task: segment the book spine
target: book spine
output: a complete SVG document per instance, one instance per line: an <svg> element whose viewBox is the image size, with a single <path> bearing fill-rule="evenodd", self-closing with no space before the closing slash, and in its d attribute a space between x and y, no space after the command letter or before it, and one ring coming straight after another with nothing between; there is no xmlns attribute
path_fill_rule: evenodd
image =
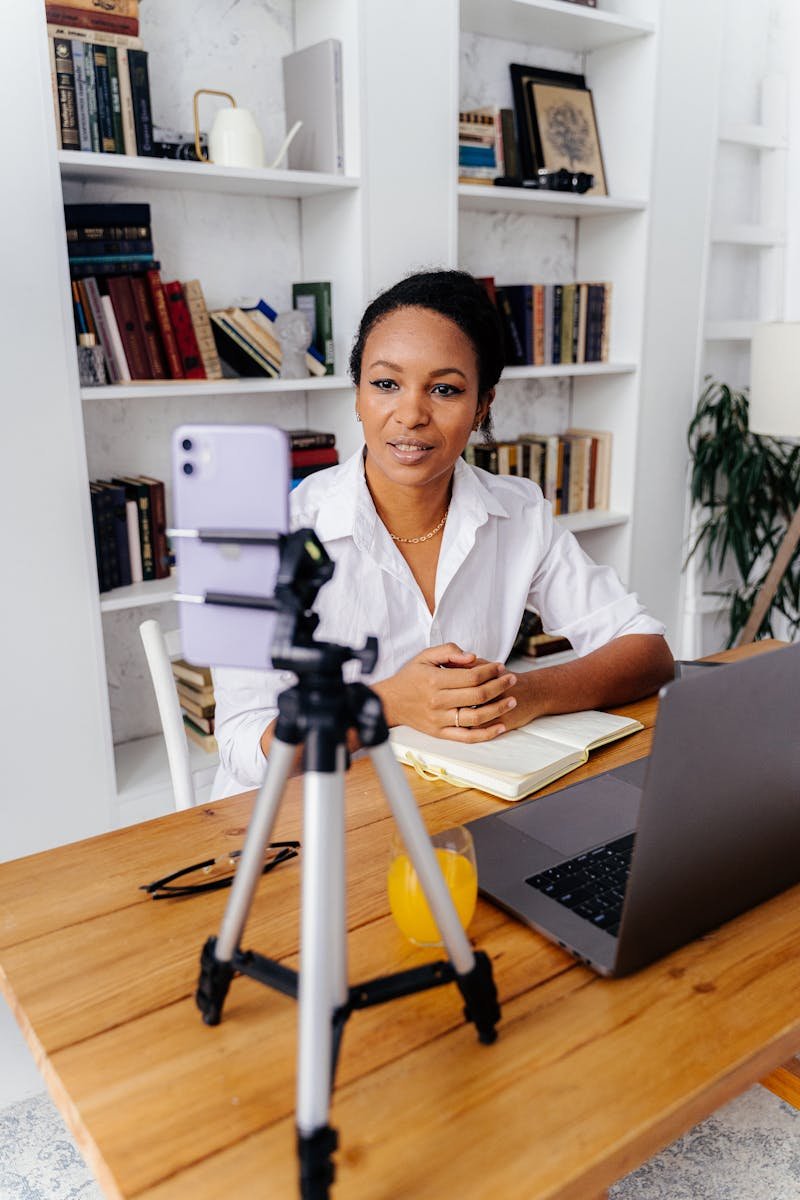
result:
<svg viewBox="0 0 800 1200"><path fill-rule="evenodd" d="M497 305L501 315L504 333L505 353L507 365L523 365L525 361L524 349L516 323L513 316L512 307L505 288L496 287Z"/></svg>
<svg viewBox="0 0 800 1200"><path fill-rule="evenodd" d="M128 58L128 49L122 46L117 48L117 62L119 82L124 154L136 157L137 152L135 124Z"/></svg>
<svg viewBox="0 0 800 1200"><path fill-rule="evenodd" d="M521 178L521 172L514 125L514 116L512 108L502 108L500 112L501 131L505 169L506 176L513 178Z"/></svg>
<svg viewBox="0 0 800 1200"><path fill-rule="evenodd" d="M56 38L54 42L54 47L59 114L61 146L65 149L80 149L80 144L76 99L73 57L71 43L68 39Z"/></svg>
<svg viewBox="0 0 800 1200"><path fill-rule="evenodd" d="M292 452L310 449L320 449L331 448L335 446L335 435L331 433L312 431L289 431L290 445Z"/></svg>
<svg viewBox="0 0 800 1200"><path fill-rule="evenodd" d="M70 265L112 264L126 264L130 265L143 264L148 267L153 264L153 255L152 251L148 253L131 253L109 254L96 253L88 254L69 254Z"/></svg>
<svg viewBox="0 0 800 1200"><path fill-rule="evenodd" d="M129 49L128 59L137 147L137 154L145 156L153 156L154 150L153 144L152 115L148 69L148 55L146 51Z"/></svg>
<svg viewBox="0 0 800 1200"><path fill-rule="evenodd" d="M600 361L606 362L609 358L611 323L611 306L612 286L610 282L603 285L603 303L600 348Z"/></svg>
<svg viewBox="0 0 800 1200"><path fill-rule="evenodd" d="M188 306L184 294L182 284L178 281L165 282L163 286L170 318L181 360L184 377L188 379L201 379L206 377Z"/></svg>
<svg viewBox="0 0 800 1200"><path fill-rule="evenodd" d="M561 363L562 306L564 289L562 284L554 284L553 289L553 331L551 362L555 364Z"/></svg>
<svg viewBox="0 0 800 1200"><path fill-rule="evenodd" d="M109 379L113 383L119 382L121 378L117 363L111 334L102 300L96 280L91 276L79 282L79 290L85 291L89 308L99 342L103 350Z"/></svg>
<svg viewBox="0 0 800 1200"><path fill-rule="evenodd" d="M292 306L305 312L312 324L312 342L320 353L325 364L326 374L330 375L334 373L334 353L331 285L327 282L316 282L312 283L292 284Z"/></svg>
<svg viewBox="0 0 800 1200"><path fill-rule="evenodd" d="M143 238L110 240L104 240L97 238L83 240L68 240L68 254L70 258L77 257L103 257L113 255L124 257L135 256L153 257L153 240Z"/></svg>
<svg viewBox="0 0 800 1200"><path fill-rule="evenodd" d="M159 329L164 350L169 377L173 379L184 379L183 365L172 325L162 284L158 270L149 270L145 276L154 312Z"/></svg>
<svg viewBox="0 0 800 1200"><path fill-rule="evenodd" d="M545 365L545 310L544 285L538 284L533 287L533 364L538 365Z"/></svg>
<svg viewBox="0 0 800 1200"><path fill-rule="evenodd" d="M561 328L560 362L567 364L572 363L572 344L574 309L574 284L567 284L563 286L562 299Z"/></svg>
<svg viewBox="0 0 800 1200"><path fill-rule="evenodd" d="M87 327L87 331L95 337L96 344L102 347L98 330L91 311L85 286L85 281L72 281L72 285L77 291L84 317Z"/></svg>
<svg viewBox="0 0 800 1200"><path fill-rule="evenodd" d="M122 16L134 17L138 16L139 6L139 0L65 0L64 5L74 11L97 12ZM49 9L54 6L47 0L46 8Z"/></svg>
<svg viewBox="0 0 800 1200"><path fill-rule="evenodd" d="M153 552L153 563L154 575L157 580L169 577L170 571L168 545L166 531L167 527L164 483L159 480L148 481L150 506L151 535Z"/></svg>
<svg viewBox="0 0 800 1200"><path fill-rule="evenodd" d="M149 291L146 280L140 276L130 278L130 286L137 312L150 370L150 378L161 379L167 378L167 372L160 342L157 322L151 305Z"/></svg>
<svg viewBox="0 0 800 1200"><path fill-rule="evenodd" d="M319 464L334 465L338 463L338 454L335 448L305 449L291 449L291 462L293 468Z"/></svg>
<svg viewBox="0 0 800 1200"><path fill-rule="evenodd" d="M89 276L115 276L143 274L150 268L160 270L161 265L158 260L132 261L126 258L116 262L107 262L101 257L94 257L85 262L70 262L70 278L80 279Z"/></svg>
<svg viewBox="0 0 800 1200"><path fill-rule="evenodd" d="M53 101L55 129L58 149L62 149L59 95L57 75L54 34L48 37L48 46L52 97Z"/></svg>
<svg viewBox="0 0 800 1200"><path fill-rule="evenodd" d="M210 379L222 379L222 370L201 285L199 280L190 280L183 284L184 294L190 315L206 377Z"/></svg>
<svg viewBox="0 0 800 1200"><path fill-rule="evenodd" d="M261 354L259 350L244 337L223 312L210 312L209 316L212 323L212 328L220 357L242 377L265 376L272 378L278 377L278 370L271 361Z"/></svg>
<svg viewBox="0 0 800 1200"><path fill-rule="evenodd" d="M101 147L97 98L97 90L95 60L95 47L90 44L84 44L84 71L86 83L87 104L91 150L98 153Z"/></svg>
<svg viewBox="0 0 800 1200"><path fill-rule="evenodd" d="M46 3L46 20L49 24L69 26L91 31L112 33L137 38L139 34L139 22L138 17L117 14L112 12L94 11L84 11L68 5Z"/></svg>
<svg viewBox="0 0 800 1200"><path fill-rule="evenodd" d="M115 536L113 501L111 494L104 488L100 488L101 498L101 521L103 548L102 552L106 562L108 583L111 589L120 586L121 580L121 575L117 552L116 535Z"/></svg>
<svg viewBox="0 0 800 1200"><path fill-rule="evenodd" d="M131 380L131 374L111 298L107 295L101 295L101 303L109 331L110 343L116 369L118 381L127 382Z"/></svg>
<svg viewBox="0 0 800 1200"><path fill-rule="evenodd" d="M78 125L80 150L85 151L91 151L91 139L89 122L88 99L84 61L85 55L85 46L79 42L71 41L75 86L76 106Z"/></svg>
<svg viewBox="0 0 800 1200"><path fill-rule="evenodd" d="M141 38L120 34L94 30L61 24L47 24L47 32L49 37L65 37L73 41L78 40L84 43L92 44L96 43L120 47L142 48Z"/></svg>
<svg viewBox="0 0 800 1200"><path fill-rule="evenodd" d="M108 56L109 47L95 45L94 52L96 87L100 136L100 148L103 153L115 153L114 131Z"/></svg>
<svg viewBox="0 0 800 1200"><path fill-rule="evenodd" d="M142 569L143 581L151 581L156 578L151 523L149 490L146 484L141 484L137 498L142 559Z"/></svg>
<svg viewBox="0 0 800 1200"><path fill-rule="evenodd" d="M101 515L102 499L99 491L95 488L90 486L90 501L93 533L95 546L98 581L98 589L100 593L110 590L110 586L107 566L104 554L103 532Z"/></svg>
<svg viewBox="0 0 800 1200"><path fill-rule="evenodd" d="M64 205L65 223L68 230L78 230L82 228L93 231L103 229L130 227L144 227L143 232L105 234L91 232L75 235L84 237L99 236L127 237L150 236L151 209L148 203L80 203Z"/></svg>
<svg viewBox="0 0 800 1200"><path fill-rule="evenodd" d="M111 107L112 111L112 121L114 134L115 152L119 154L125 153L124 135L122 117L121 97L118 64L118 53L116 47L107 47L107 52L109 71Z"/></svg>
<svg viewBox="0 0 800 1200"><path fill-rule="evenodd" d="M128 535L125 491L122 486L110 484L102 484L109 499L116 556L118 579L118 586L129 586L132 581Z"/></svg>
<svg viewBox="0 0 800 1200"><path fill-rule="evenodd" d="M140 533L138 515L138 506L135 500L126 499L125 509L129 549L130 570L132 583L140 583L143 579Z"/></svg>
<svg viewBox="0 0 800 1200"><path fill-rule="evenodd" d="M131 280L124 276L108 278L108 287L132 380L146 380L152 378L142 332L139 327L138 316L131 286Z"/></svg>

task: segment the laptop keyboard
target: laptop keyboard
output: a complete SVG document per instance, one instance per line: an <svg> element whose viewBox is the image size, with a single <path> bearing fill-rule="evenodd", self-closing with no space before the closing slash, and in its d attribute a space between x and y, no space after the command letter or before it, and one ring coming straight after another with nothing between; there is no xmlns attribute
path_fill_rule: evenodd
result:
<svg viewBox="0 0 800 1200"><path fill-rule="evenodd" d="M614 936L618 934L635 836L633 833L570 859L526 879L526 883Z"/></svg>

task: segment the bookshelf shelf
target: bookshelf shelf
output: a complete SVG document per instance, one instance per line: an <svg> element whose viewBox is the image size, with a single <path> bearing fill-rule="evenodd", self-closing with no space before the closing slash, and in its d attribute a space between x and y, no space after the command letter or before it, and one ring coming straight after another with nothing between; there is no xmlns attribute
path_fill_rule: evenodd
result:
<svg viewBox="0 0 800 1200"><path fill-rule="evenodd" d="M786 150L788 146L787 138L777 129L757 124L740 123L723 125L719 132L719 140L728 143L736 144L758 149L773 150Z"/></svg>
<svg viewBox="0 0 800 1200"><path fill-rule="evenodd" d="M650 22L599 10L569 5L559 0L461 0L461 27L467 32L549 46L578 53L584 53L634 39L652 35L656 28Z"/></svg>
<svg viewBox="0 0 800 1200"><path fill-rule="evenodd" d="M725 225L721 224L712 228L711 235L711 242L719 244L731 244L754 247L774 247L784 245L786 240L785 230L752 224L735 224Z"/></svg>
<svg viewBox="0 0 800 1200"><path fill-rule="evenodd" d="M558 523L574 533L578 533L625 525L630 521L629 515L625 513L605 510L589 510L580 512L564 514L555 518Z"/></svg>
<svg viewBox="0 0 800 1200"><path fill-rule="evenodd" d="M582 364L554 364L546 366L537 366L527 365L505 367L501 379L506 380L546 378L577 378L634 373L637 369L637 364L631 363L598 362Z"/></svg>
<svg viewBox="0 0 800 1200"><path fill-rule="evenodd" d="M731 321L714 321L705 323L704 336L706 341L750 341L752 338L755 320L735 320Z"/></svg>
<svg viewBox="0 0 800 1200"><path fill-rule="evenodd" d="M120 400L197 398L209 396L223 396L227 397L266 394L321 392L348 389L353 386L348 376L311 376L306 379L286 380L258 378L224 379L220 380L154 381L81 388L82 400Z"/></svg>
<svg viewBox="0 0 800 1200"><path fill-rule="evenodd" d="M646 210L647 204L645 200L597 196L582 196L570 193L562 193L519 188L460 184L458 188L458 201L461 211L499 212L570 218L586 218L640 213Z"/></svg>
<svg viewBox="0 0 800 1200"><path fill-rule="evenodd" d="M112 612L162 604L172 600L176 590L175 580L172 577L160 580L156 580L134 584L124 587L116 588L109 592L101 594L100 603L101 612Z"/></svg>
<svg viewBox="0 0 800 1200"><path fill-rule="evenodd" d="M112 184L153 189L189 189L195 192L207 192L296 199L357 189L360 185L358 177L297 171L227 167L186 161L63 150L58 155L62 180L81 183Z"/></svg>
<svg viewBox="0 0 800 1200"><path fill-rule="evenodd" d="M156 816L171 811L174 806L172 800L169 768L164 740L160 734L117 744L114 749L121 824ZM190 764L196 793L212 779L218 764L218 756L208 753L202 747L188 741ZM155 805L150 811L141 812L141 805Z"/></svg>

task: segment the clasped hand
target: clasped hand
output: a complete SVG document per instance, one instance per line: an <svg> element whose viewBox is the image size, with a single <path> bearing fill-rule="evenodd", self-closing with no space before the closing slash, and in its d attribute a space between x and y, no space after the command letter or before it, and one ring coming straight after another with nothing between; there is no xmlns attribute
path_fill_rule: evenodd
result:
<svg viewBox="0 0 800 1200"><path fill-rule="evenodd" d="M465 743L489 741L506 730L508 718L518 701L508 694L518 680L502 664L478 659L476 655L462 651L454 642L426 649L409 661L392 677L372 686L380 695L390 725L408 725L425 733Z"/></svg>

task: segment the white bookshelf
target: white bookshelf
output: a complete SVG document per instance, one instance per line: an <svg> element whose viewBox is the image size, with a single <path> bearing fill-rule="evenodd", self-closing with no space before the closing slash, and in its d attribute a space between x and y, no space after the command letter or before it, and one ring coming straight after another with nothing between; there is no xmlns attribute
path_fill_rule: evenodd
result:
<svg viewBox="0 0 800 1200"><path fill-rule="evenodd" d="M526 365L510 366L503 369L502 380L533 379L590 379L596 377L630 374L637 370L637 364L629 362L593 362L581 364L552 364L544 366Z"/></svg>
<svg viewBox="0 0 800 1200"><path fill-rule="evenodd" d="M151 382L144 381L102 386L81 388L81 398L86 401L99 400L144 400L148 399L175 400L189 398L216 397L228 398L291 393L310 393L338 391L352 387L349 377L336 375L287 380L261 378L206 380L163 381Z"/></svg>
<svg viewBox="0 0 800 1200"><path fill-rule="evenodd" d="M502 212L568 218L587 218L641 212L646 209L646 201L640 199L618 198L611 196L574 195L543 190L526 188L460 184L458 188L458 201L460 209L467 211Z"/></svg>
<svg viewBox="0 0 800 1200"><path fill-rule="evenodd" d="M105 184L147 189L186 190L237 195L300 199L351 190L361 186L358 177L298 171L226 167L217 164L61 150L57 155L63 181L84 184Z"/></svg>
<svg viewBox="0 0 800 1200"><path fill-rule="evenodd" d="M635 16L565 4L560 0L462 0L461 13L462 28L467 32L550 47L582 54L651 35L655 28L653 22Z"/></svg>

